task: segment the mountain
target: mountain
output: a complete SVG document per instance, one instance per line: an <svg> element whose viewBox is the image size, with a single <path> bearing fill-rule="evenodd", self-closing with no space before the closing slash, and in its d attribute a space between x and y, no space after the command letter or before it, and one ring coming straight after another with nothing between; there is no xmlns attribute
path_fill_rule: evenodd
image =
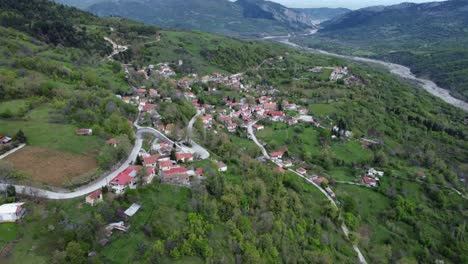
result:
<svg viewBox="0 0 468 264"><path fill-rule="evenodd" d="M325 21L330 20L347 13L351 11L350 9L342 8L294 8L295 11L303 14L307 16L309 20L315 23L315 24L319 24Z"/></svg>
<svg viewBox="0 0 468 264"><path fill-rule="evenodd" d="M315 27L305 15L273 2L260 0L240 0L233 2L226 0L114 0L89 0L85 2L74 0L58 0L62 3L86 9L100 16L118 16L130 18L148 24L171 28L199 30L233 36L255 36L265 34L284 34L292 31L302 32Z"/></svg>
<svg viewBox="0 0 468 264"><path fill-rule="evenodd" d="M160 161L170 159L175 149L165 139L143 136L133 128L134 120L141 126L164 127L172 140L184 139L197 107L205 108L205 115L194 120L191 139L210 152L210 158L191 162L174 161L173 168L186 168L203 176L181 174L170 185L163 181L164 172L157 169L152 182L140 182L155 170L148 168L135 175L136 186L120 195L102 187L103 201L90 206L83 197L61 200L49 200L38 197L37 191L0 190L0 203L24 202L25 213L23 221L0 224L0 263L357 263L357 247L369 263L468 263L466 236L468 211L466 188L460 179L468 175L468 145L466 129L466 113L379 69L329 56L314 54L270 42L248 41L197 31L167 30L118 17L102 18L83 11L43 0L2 0L0 4L0 135L22 135L28 142L24 148L0 161L0 182L39 187L53 193L69 190L81 191L107 173L110 168L127 158L130 151L142 149L145 165L151 167L145 153L150 153ZM371 173L373 167L384 174L374 188L363 184L363 175ZM254 118L259 120L255 135L262 144L254 142L244 126ZM261 147L269 153L282 151L284 163L265 159ZM94 135L76 136L77 128L92 128ZM134 204L140 205L133 217L124 212ZM276 112L289 117L283 122L275 121ZM228 165L227 171L219 171L218 160ZM108 229L125 224L124 232ZM228 124L238 127L233 133L225 129ZM77 176L76 171L89 168L89 172ZM138 109L142 104L147 113L141 115ZM349 235L343 234L343 225L349 227ZM308 112L309 117L299 116L300 111ZM0 154L9 145L0 144ZM301 177L293 170L306 171ZM261 11L254 16L268 16ZM154 142L162 148L152 148ZM194 145L185 143L183 149ZM138 157L134 165L141 164Z"/></svg>
<svg viewBox="0 0 468 264"><path fill-rule="evenodd" d="M365 55L406 65L412 68L414 73L432 79L441 86L451 90L452 95L468 101L468 44L468 0L451 0L449 1L418 4L410 3L404 3L399 5L370 7L350 12L331 20L322 23L319 33L312 37L296 39L296 41L316 48L329 49L339 52L358 55Z"/></svg>

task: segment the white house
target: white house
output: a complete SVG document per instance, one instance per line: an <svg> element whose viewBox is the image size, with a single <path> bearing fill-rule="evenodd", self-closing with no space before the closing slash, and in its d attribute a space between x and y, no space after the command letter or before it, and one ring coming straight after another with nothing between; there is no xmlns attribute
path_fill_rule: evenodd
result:
<svg viewBox="0 0 468 264"><path fill-rule="evenodd" d="M21 206L25 203L11 203L9 204L4 204L0 206L0 223L7 222L15 222L23 217L25 213L25 209Z"/></svg>
<svg viewBox="0 0 468 264"><path fill-rule="evenodd" d="M222 162L218 162L217 167L218 165L218 171L221 172L226 172L227 170L227 166L226 164Z"/></svg>

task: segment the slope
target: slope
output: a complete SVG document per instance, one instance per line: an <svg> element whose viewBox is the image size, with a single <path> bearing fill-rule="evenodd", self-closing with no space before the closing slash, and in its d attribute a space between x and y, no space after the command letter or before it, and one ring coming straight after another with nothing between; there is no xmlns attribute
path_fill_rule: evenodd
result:
<svg viewBox="0 0 468 264"><path fill-rule="evenodd" d="M450 1L420 4L413 4L409 3L386 7L366 8L351 12L322 24L322 28L318 34L311 37L299 38L295 41L312 46L355 55L365 55L407 65L418 75L427 77L432 79L441 86L450 89L454 96L466 100L468 95L466 81L468 34L466 30L468 26L468 19L466 15L468 8L468 0L452 0Z"/></svg>

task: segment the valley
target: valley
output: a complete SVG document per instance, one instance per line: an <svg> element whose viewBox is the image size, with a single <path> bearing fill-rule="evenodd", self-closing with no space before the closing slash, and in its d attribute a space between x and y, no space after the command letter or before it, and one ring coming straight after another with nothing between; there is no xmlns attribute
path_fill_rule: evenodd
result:
<svg viewBox="0 0 468 264"><path fill-rule="evenodd" d="M187 24L172 28L161 28L110 15L116 12L142 10L126 9L128 1L110 1L89 0L79 3L81 9L100 4L102 9L112 5L103 17L45 0L17 1L0 1L0 154L20 148L0 160L0 263L22 263L354 263L464 263L468 261L466 237L468 212L466 179L468 170L467 104L448 93L444 86L413 75L407 67L363 56L343 55L312 48L297 39L320 37L322 33L314 27L297 27L299 21L312 18L296 14L284 17L290 8L259 0L245 0L234 3L215 1L136 1L131 6L157 4L163 14L159 19L187 20ZM211 25L223 28L225 23L212 15L209 25L197 15L187 17L185 6L200 2L213 9L236 5L243 23L251 29L243 40L186 28L198 23L203 30ZM353 16L355 11L326 9L310 15L332 17ZM231 21L232 10L226 10L225 21ZM173 10L174 3L179 3L180 10ZM77 5L75 0L62 0Z"/></svg>

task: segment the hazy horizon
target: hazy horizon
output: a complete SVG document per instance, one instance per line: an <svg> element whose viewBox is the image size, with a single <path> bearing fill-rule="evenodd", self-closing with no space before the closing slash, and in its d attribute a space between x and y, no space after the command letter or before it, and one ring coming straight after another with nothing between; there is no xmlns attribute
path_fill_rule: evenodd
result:
<svg viewBox="0 0 468 264"><path fill-rule="evenodd" d="M340 7L352 9L356 9L370 6L383 5L389 5L398 4L404 2L422 3L426 2L445 1L443 0L406 0L408 1L402 0L329 0L325 1L309 0L269 0L271 1L279 3L284 5L288 7L303 8L307 8L328 7L335 8Z"/></svg>

